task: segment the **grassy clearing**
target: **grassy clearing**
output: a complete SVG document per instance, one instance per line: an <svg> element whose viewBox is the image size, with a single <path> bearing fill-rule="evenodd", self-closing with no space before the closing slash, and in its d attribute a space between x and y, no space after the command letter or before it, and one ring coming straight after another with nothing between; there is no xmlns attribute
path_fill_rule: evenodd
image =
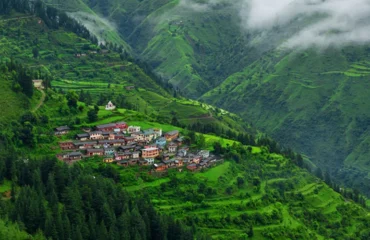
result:
<svg viewBox="0 0 370 240"><path fill-rule="evenodd" d="M3 193L11 190L11 181L7 180L4 180L0 185L0 193Z"/></svg>
<svg viewBox="0 0 370 240"><path fill-rule="evenodd" d="M217 181L219 177L224 175L227 171L230 165L230 162L226 162L222 164L208 170L202 173L197 174L200 178L204 178L208 179L208 180L213 182L217 182Z"/></svg>
<svg viewBox="0 0 370 240"><path fill-rule="evenodd" d="M6 80L7 76L0 76L0 94L1 98L0 99L1 109L0 120L0 124L3 123L8 122L14 119L17 119L24 111L30 107L30 104L28 99L22 94L13 92L11 88L11 81Z"/></svg>
<svg viewBox="0 0 370 240"><path fill-rule="evenodd" d="M157 180L156 180L152 182L140 184L141 185L125 187L125 191L126 190L130 192L131 191L137 191L145 189L145 188L156 187L160 186L161 184L169 182L169 179L167 178L162 178Z"/></svg>

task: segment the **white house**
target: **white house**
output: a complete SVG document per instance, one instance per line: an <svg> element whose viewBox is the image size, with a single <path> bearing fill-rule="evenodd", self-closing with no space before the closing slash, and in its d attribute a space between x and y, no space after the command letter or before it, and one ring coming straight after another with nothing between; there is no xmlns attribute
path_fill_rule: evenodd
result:
<svg viewBox="0 0 370 240"><path fill-rule="evenodd" d="M210 155L210 151L208 150L201 150L199 153L200 157L201 155L203 159L205 159L209 157Z"/></svg>
<svg viewBox="0 0 370 240"><path fill-rule="evenodd" d="M90 139L91 140L93 140L104 139L104 138L101 131L93 131L95 132L91 132L89 133Z"/></svg>
<svg viewBox="0 0 370 240"><path fill-rule="evenodd" d="M143 160L148 161L146 162L150 165L153 165L154 163L154 158L146 158Z"/></svg>
<svg viewBox="0 0 370 240"><path fill-rule="evenodd" d="M111 101L109 101L105 108L105 110L112 110L116 109L116 106L114 105L113 104Z"/></svg>
<svg viewBox="0 0 370 240"><path fill-rule="evenodd" d="M127 130L128 133L132 133L139 132L141 131L141 127L139 126L129 126Z"/></svg>
<svg viewBox="0 0 370 240"><path fill-rule="evenodd" d="M36 79L31 81L33 81L33 83L34 87L38 89L44 89L43 82L43 80Z"/></svg>
<svg viewBox="0 0 370 240"><path fill-rule="evenodd" d="M162 129L155 128L154 131L156 135L156 137L161 137L162 135Z"/></svg>

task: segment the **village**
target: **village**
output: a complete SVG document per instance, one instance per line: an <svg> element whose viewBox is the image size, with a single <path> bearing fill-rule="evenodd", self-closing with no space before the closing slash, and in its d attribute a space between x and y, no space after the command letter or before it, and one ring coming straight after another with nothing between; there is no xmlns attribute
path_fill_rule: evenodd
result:
<svg viewBox="0 0 370 240"><path fill-rule="evenodd" d="M185 168L191 171L196 171L210 167L223 160L211 155L209 150L192 150L184 144L184 138L177 129L162 134L162 129L156 128L142 130L140 126L130 126L125 122L112 123L95 126L94 128L82 129L83 132L76 135L74 140L60 141L59 146L64 152L56 155L58 159L69 164L94 156L101 157L103 162L108 163L115 163L120 166L125 167L133 166L137 165L150 167L150 171L157 172L164 172L170 169L177 169L181 171ZM62 126L55 129L55 135L60 136L68 134L71 130L68 126Z"/></svg>

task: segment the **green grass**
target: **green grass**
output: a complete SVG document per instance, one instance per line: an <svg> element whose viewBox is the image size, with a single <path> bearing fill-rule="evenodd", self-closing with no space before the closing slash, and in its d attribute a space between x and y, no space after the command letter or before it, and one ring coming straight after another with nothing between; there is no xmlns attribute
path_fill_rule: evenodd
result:
<svg viewBox="0 0 370 240"><path fill-rule="evenodd" d="M0 193L3 193L11 190L11 181L7 180L4 180L0 185Z"/></svg>
<svg viewBox="0 0 370 240"><path fill-rule="evenodd" d="M156 180L152 182L140 184L141 185L125 187L124 189L130 192L131 191L137 191L145 189L145 188L156 187L160 186L163 183L165 183L169 181L169 179L167 178L163 178Z"/></svg>
<svg viewBox="0 0 370 240"><path fill-rule="evenodd" d="M196 175L199 176L199 177L208 179L208 180L213 182L217 182L217 181L219 177L224 175L227 171L230 165L230 162L226 162L224 163L206 171L204 173L200 173Z"/></svg>
<svg viewBox="0 0 370 240"><path fill-rule="evenodd" d="M1 97L0 99L0 103L2 107L1 109L0 120L0 124L8 122L19 117L22 113L23 112L30 107L30 105L29 101L24 95L20 93L16 93L11 89L12 83L10 80L6 80L7 78L8 77L0 74L0 84L1 85L0 92Z"/></svg>

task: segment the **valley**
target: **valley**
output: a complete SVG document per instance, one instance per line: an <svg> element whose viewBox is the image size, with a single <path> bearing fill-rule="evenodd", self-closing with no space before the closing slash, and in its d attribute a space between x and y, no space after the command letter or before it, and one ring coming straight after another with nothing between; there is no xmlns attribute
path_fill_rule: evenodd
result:
<svg viewBox="0 0 370 240"><path fill-rule="evenodd" d="M134 1L123 2L111 0L107 1L82 1L85 8L75 8L85 12L91 11L105 19L117 24L116 32L132 47L134 54L151 64L155 71L184 95L228 110L237 114L257 128L270 135L280 143L306 155L318 166L331 172L332 176L347 186L358 189L368 195L367 178L369 170L368 131L367 98L369 68L368 43L363 43L343 46L336 44L322 48L320 46L305 48L305 46L293 48L283 45L306 26L314 25L323 17L319 14L296 19L283 25L264 30L249 29L243 25L244 17L240 15L243 1L230 2L220 1L213 3L209 1Z"/></svg>
<svg viewBox="0 0 370 240"><path fill-rule="evenodd" d="M333 48L324 52L275 50L274 43L266 44L269 39L241 36L239 27L229 23L237 20L235 5L221 2L208 6L206 13L189 9L204 4L184 6L182 1L157 0L153 1L84 0L66 1L49 0L28 5L24 0L0 3L0 101L5 108L0 117L0 236L6 239L58 239L62 240L149 239L185 240L198 239L364 239L370 238L366 180L367 166L367 79L370 67L365 47ZM92 14L116 22L117 27L95 35L70 16L71 10ZM179 150L167 156L171 146L180 142L189 154ZM123 145L104 148L113 138ZM135 147L140 147L139 157L129 144L135 140ZM147 131L127 133L130 127ZM156 151L155 157L149 159L146 151ZM167 11L170 17L157 20ZM121 133L112 133L113 124ZM163 144L162 154L156 147ZM261 52L258 46L267 45ZM69 12L65 14L52 7Z"/></svg>

